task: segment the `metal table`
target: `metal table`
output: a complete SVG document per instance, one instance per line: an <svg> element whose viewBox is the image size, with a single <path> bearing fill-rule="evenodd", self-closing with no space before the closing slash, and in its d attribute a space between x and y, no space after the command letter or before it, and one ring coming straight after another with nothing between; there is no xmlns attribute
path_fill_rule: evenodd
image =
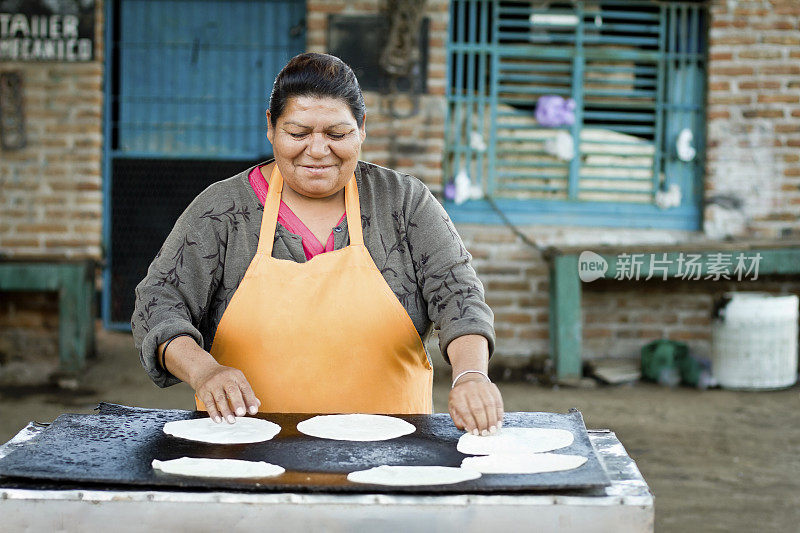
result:
<svg viewBox="0 0 800 533"><path fill-rule="evenodd" d="M267 493L184 491L66 488L17 488L0 477L0 512L4 531L106 531L111 528L118 533L150 530L209 531L227 530L314 531L432 531L484 532L488 530L523 530L574 532L650 532L654 526L653 496L637 467L613 432L606 430L589 430L590 440L612 483L603 489L532 494L482 494L426 495L305 493ZM0 447L0 458L37 436L44 429L32 422L13 439Z"/></svg>

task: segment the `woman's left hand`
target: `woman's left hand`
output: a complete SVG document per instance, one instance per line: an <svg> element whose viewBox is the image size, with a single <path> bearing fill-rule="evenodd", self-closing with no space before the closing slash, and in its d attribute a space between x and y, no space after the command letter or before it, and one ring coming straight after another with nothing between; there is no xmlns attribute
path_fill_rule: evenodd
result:
<svg viewBox="0 0 800 533"><path fill-rule="evenodd" d="M451 416L456 427L476 435L488 435L494 433L501 428L504 411L502 396L497 386L482 376L472 376L468 375L459 379L454 388L450 391L448 407Z"/></svg>

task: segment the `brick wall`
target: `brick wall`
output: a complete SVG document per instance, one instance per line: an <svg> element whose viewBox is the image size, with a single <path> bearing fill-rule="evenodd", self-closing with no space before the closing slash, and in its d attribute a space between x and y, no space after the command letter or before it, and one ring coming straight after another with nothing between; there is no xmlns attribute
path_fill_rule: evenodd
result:
<svg viewBox="0 0 800 533"><path fill-rule="evenodd" d="M24 110L28 144L22 150L0 151L0 251L5 255L57 258L68 257L101 258L102 218L102 171L103 39L102 1L98 0L95 30L95 60L87 63L31 62L0 62L0 71L19 71L23 76Z"/></svg>
<svg viewBox="0 0 800 533"><path fill-rule="evenodd" d="M29 62L0 62L0 70L21 72L23 80L23 100L27 145L21 150L0 150L0 256L50 258L101 258L102 224L102 169L103 47L104 42L103 1L96 0L95 59L87 63ZM58 306L55 293L0 293L0 383L22 383L45 376L57 367Z"/></svg>
<svg viewBox="0 0 800 533"><path fill-rule="evenodd" d="M686 281L679 280L638 282L624 282L608 280L585 284L583 294L584 358L613 357L634 358L638 356L643 345L655 339L666 338L687 343L692 353L705 357L711 356L711 316L714 302L725 293L735 291L758 291L779 294L800 294L800 281L786 276L769 276L740 282Z"/></svg>
<svg viewBox="0 0 800 533"><path fill-rule="evenodd" d="M706 197L723 194L739 199L742 203L741 215L744 223L739 233L749 236L777 237L783 235L800 235L800 145L800 3L795 0L714 0L711 11L708 128L708 156L706 186Z"/></svg>

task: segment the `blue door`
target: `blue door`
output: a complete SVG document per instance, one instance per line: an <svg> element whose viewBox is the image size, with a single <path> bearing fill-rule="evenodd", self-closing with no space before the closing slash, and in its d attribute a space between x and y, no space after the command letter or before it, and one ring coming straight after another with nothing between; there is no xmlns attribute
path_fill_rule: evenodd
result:
<svg viewBox="0 0 800 533"><path fill-rule="evenodd" d="M119 0L107 3L107 63L105 233L107 261L103 300L103 316L106 327L127 328L133 307L133 288L144 277L147 267L177 218L194 196L212 182L226 178L271 155L272 150L266 138L265 114L274 78L288 60L305 49L305 0Z"/></svg>
<svg viewBox="0 0 800 533"><path fill-rule="evenodd" d="M305 37L302 28L306 2L237 0L231 1L189 0L174 1L124 0L120 4L119 49L119 151L128 155L251 158L271 152L265 138L265 106L276 74L291 57L304 49Z"/></svg>

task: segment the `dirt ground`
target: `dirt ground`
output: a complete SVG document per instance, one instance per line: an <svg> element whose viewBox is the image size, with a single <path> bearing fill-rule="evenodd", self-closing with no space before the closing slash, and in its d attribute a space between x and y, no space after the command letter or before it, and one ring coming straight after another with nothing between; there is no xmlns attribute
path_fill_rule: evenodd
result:
<svg viewBox="0 0 800 533"><path fill-rule="evenodd" d="M669 389L647 384L585 388L554 388L526 383L500 383L507 411L539 411L566 412L571 406L581 410L589 428L607 428L614 431L638 465L655 496L656 532L733 532L797 531L800 523L800 386L773 392L698 391L684 388ZM63 412L90 413L99 400L142 407L193 408L191 390L185 384L162 390L153 385L141 369L129 334L101 331L98 336L98 358L92 361L77 391L65 392L50 388L0 388L0 443L7 441L30 421L49 422ZM443 379L435 385L434 398L437 413L446 409L447 385Z"/></svg>

